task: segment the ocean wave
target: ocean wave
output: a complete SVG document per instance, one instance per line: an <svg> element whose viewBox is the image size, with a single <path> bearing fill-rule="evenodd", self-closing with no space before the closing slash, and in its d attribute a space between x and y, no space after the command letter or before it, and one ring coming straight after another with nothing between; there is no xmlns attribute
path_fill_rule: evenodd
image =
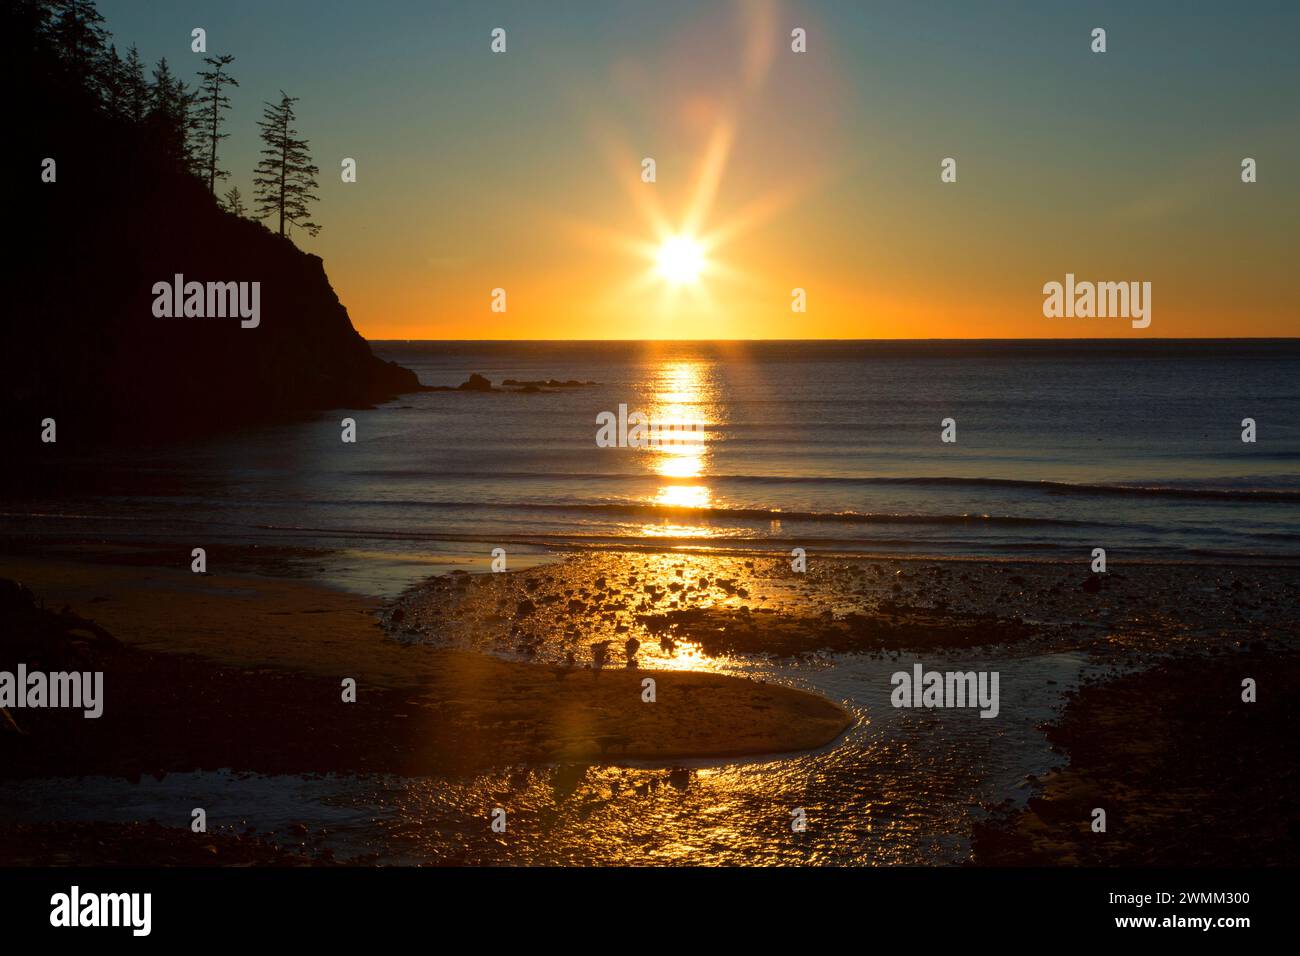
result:
<svg viewBox="0 0 1300 956"><path fill-rule="evenodd" d="M930 476L881 476L867 477L843 476L710 474L701 478L702 482L769 485L824 485L999 488L1036 491L1057 495L1151 497L1300 504L1300 489L1258 488L1236 488L1205 486L1153 485L997 478ZM352 472L367 477L499 480L604 481L615 482L652 482L660 479L645 474L466 471L434 472L417 469L383 469Z"/></svg>
<svg viewBox="0 0 1300 956"><path fill-rule="evenodd" d="M966 513L956 514L936 514L836 511L798 511L745 507L706 507L648 502L541 502L484 500L474 501L431 501L387 499L382 501L368 502L368 506L446 510L531 512L539 513L560 512L605 516L622 516L640 518L678 518L698 521L715 520L831 522L835 523L933 525L970 524L989 526L1055 527L1091 527L1106 526L1102 522L1027 516ZM313 504L351 506L356 502L314 500Z"/></svg>
<svg viewBox="0 0 1300 956"><path fill-rule="evenodd" d="M457 530L402 531L389 529L320 528L267 525L260 528L279 534L290 533L324 538L369 539L425 543L444 542L476 542L502 546L520 546L579 551L622 550L658 553L667 549L682 553L785 556L793 545L842 557L879 558L895 557L940 560L1042 560L1054 562L1077 562L1079 549L1076 542L1037 540L1002 540L993 545L993 550L966 540L937 538L865 538L838 536L703 537L688 535L644 535L609 533L539 532L488 533ZM1300 553L1259 550L1255 548L1188 548L1173 546L1129 545L1124 548L1125 563L1190 563L1224 561L1293 565L1300 561Z"/></svg>

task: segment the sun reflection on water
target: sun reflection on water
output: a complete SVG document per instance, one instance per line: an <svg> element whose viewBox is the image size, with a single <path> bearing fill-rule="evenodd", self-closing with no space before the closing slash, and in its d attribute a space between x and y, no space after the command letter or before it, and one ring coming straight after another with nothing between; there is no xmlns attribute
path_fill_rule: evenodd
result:
<svg viewBox="0 0 1300 956"><path fill-rule="evenodd" d="M713 506L713 491L703 479L708 473L710 430L717 425L717 390L714 381L715 370L713 362L694 361L666 361L659 366L652 381L652 393L647 412L648 419L655 423L666 438L645 449L647 470L665 480L647 503L660 507L678 509L706 509ZM667 521L648 523L641 530L646 536L711 537L715 531L706 525L681 522L681 514Z"/></svg>
<svg viewBox="0 0 1300 956"><path fill-rule="evenodd" d="M709 488L703 485L669 485L661 488L654 500L656 504L668 507L680 507L701 508L708 507L711 496Z"/></svg>

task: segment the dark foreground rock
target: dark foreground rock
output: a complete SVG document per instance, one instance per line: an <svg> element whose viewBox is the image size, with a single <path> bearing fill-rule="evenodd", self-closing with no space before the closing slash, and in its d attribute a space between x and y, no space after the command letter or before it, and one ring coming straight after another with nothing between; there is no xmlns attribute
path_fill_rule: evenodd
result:
<svg viewBox="0 0 1300 956"><path fill-rule="evenodd" d="M993 821L975 828L972 862L985 865L1194 866L1294 865L1300 861L1300 771L1295 758L1295 731L1300 714L1300 653L1281 647L1166 662L1146 671L1086 687L1071 699L1061 720L1047 729L1048 739L1069 761L1041 781L1041 791L1023 810L998 813ZM1257 702L1243 702L1242 680L1249 677L1257 680ZM1095 808L1106 810L1106 832L1094 832L1091 825Z"/></svg>

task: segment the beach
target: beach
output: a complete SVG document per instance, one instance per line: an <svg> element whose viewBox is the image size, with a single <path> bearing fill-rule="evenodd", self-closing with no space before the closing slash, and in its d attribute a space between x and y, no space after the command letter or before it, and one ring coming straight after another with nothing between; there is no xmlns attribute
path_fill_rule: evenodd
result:
<svg viewBox="0 0 1300 956"><path fill-rule="evenodd" d="M76 729L79 742L69 762L46 764L40 751L11 760L9 771L59 768L65 772L125 774L228 766L256 772L430 772L617 752L630 757L659 758L775 753L824 745L849 724L842 709L794 691L714 674L556 668L515 663L481 654L400 644L386 637L374 621L374 605L352 595L292 582L38 561L0 562L0 575L22 581L53 605L66 606L122 639L124 647L102 660L110 687L123 677L104 718ZM655 706L643 703L641 679L652 672L658 685ZM357 681L356 707L341 704L340 681ZM325 751L311 744L317 736L330 740Z"/></svg>
<svg viewBox="0 0 1300 956"><path fill-rule="evenodd" d="M222 576L144 563L131 549L86 547L89 562L16 554L0 557L0 577L20 581L50 608L75 616L61 652L105 673L105 715L94 721L68 711L13 711L26 735L6 734L1 788L45 795L71 786L89 808L127 787L190 789L206 780L318 781L381 815L349 823L342 841L303 804L298 818L266 826L254 812L232 820L214 810L212 834L189 832L189 806L152 796L148 818L104 821L102 858L140 862L139 845L156 847L159 860L190 863L545 862L553 852L584 862L656 862L655 843L636 834L671 818L684 834L732 834L740 851L774 862L1046 862L1097 859L1077 832L1081 773L1092 793L1156 788L1141 760L1090 764L1083 744L1103 721L1119 741L1132 738L1131 701L1105 698L1079 731L1078 702L1140 680L1153 718L1139 721L1169 755L1180 732L1155 720L1188 693L1163 667L1221 675L1226 661L1263 674L1294 673L1298 575L1292 568L1118 567L1102 576L1054 564L833 560L797 574L783 558L631 552L569 554L521 572L433 575L392 599L370 598L300 580L280 558L248 562L281 572ZM1002 670L1003 714L987 723L974 714L890 707L890 674L913 666L983 659ZM1111 859L1125 862L1178 814L1233 834L1254 817L1212 795L1212 779L1190 777L1165 813L1118 815L1128 829ZM50 806L20 808L4 840L10 862L57 862L69 853L56 797ZM1240 733L1196 736L1201 763L1227 759L1241 748ZM499 843L487 827L488 804L518 807L521 832ZM1268 775L1249 792L1258 812L1295 785L1292 775ZM1290 835L1283 833L1255 848L1267 860L1294 859ZM815 824L799 834L779 822L793 806L806 808ZM121 646L99 643L75 621L91 621ZM342 702L341 680L357 681L356 703ZM646 676L655 680L655 703L641 699ZM395 819L381 812L389 800L402 806Z"/></svg>

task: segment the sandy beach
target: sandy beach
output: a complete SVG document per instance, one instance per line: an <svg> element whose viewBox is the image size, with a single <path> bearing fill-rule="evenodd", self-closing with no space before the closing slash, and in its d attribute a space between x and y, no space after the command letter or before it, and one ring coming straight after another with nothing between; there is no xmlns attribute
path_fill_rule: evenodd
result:
<svg viewBox="0 0 1300 956"><path fill-rule="evenodd" d="M204 574L140 563L137 552L89 549L87 562L16 554L0 557L0 577L22 583L46 609L32 608L10 587L5 661L105 672L105 716L93 721L69 711L13 710L19 733L0 734L5 753L0 779L115 777L131 780L195 771L458 780L501 769L646 761L669 769L685 761L786 754L826 747L859 718L825 696L747 677L746 660L800 661L921 660L936 654L1087 657L1093 682L1062 698L1063 717L1043 730L1060 755L1058 770L1025 782L1034 795L1029 805L991 805L973 817L971 862L995 864L1146 860L1145 840L1198 821L1184 839L1160 839L1165 854L1195 854L1201 827L1236 833L1242 807L1207 796L1239 752L1242 733L1205 731L1231 707L1232 695L1198 718L1193 709L1212 679L1229 686L1238 666L1294 683L1293 623L1275 610L1297 605L1295 569L1172 565L1119 567L1103 580L1054 564L828 560L799 575L783 559L638 552L570 555L522 572L436 575L386 603L298 580L276 559L281 576ZM333 863L332 853L288 833L192 834L182 827L113 824L102 831L100 857L130 862L144 852L171 862ZM67 838L58 827L27 823L6 828L7 860L56 862L67 857ZM1112 794L1125 837L1093 842L1080 815L1099 793ZM982 745L949 754L955 791L985 775ZM1256 777L1251 794L1256 813L1295 790L1293 774ZM1242 732L1285 718L1285 692L1272 687ZM1151 762L1152 753L1179 764L1188 746L1199 758L1174 794L1163 791L1171 770ZM1245 856L1273 861L1294 859L1294 835L1282 832ZM342 702L342 679L357 680L357 702ZM646 676L656 681L655 703L641 700ZM1269 737L1263 735L1256 761L1268 761Z"/></svg>
<svg viewBox="0 0 1300 956"><path fill-rule="evenodd" d="M842 708L804 693L714 674L549 667L511 662L476 653L398 643L385 635L375 619L376 602L298 582L38 561L0 562L0 575L25 583L50 606L66 606L119 638L123 647L98 650L111 701L102 719L73 726L72 764L51 764L37 751L9 762L10 774L36 760L46 771L132 773L224 766L264 772L377 771L412 773L468 769L528 760L585 759L611 753L626 757L661 758L775 753L819 747L833 740L850 722ZM358 682L356 707L341 704L341 680ZM642 701L642 680L651 675L657 683L654 705ZM67 717L36 712L34 724ZM309 743L317 735L328 739L327 751Z"/></svg>
<svg viewBox="0 0 1300 956"><path fill-rule="evenodd" d="M177 771L229 769L266 774L352 773L453 774L524 763L739 756L813 749L835 740L852 718L833 702L793 689L718 674L559 667L508 661L481 653L400 643L386 636L376 620L377 602L292 580L190 574L175 569L4 557L0 575L31 589L47 607L48 627L36 638L21 599L7 607L5 667L13 657L50 670L103 670L106 689L104 716L90 721L71 711L15 709L1 741L1 778L162 775ZM176 863L303 862L271 844L168 828L140 832L107 828L103 863L150 859L142 845L162 846L162 860ZM67 855L63 827L7 827L3 862L56 862ZM357 681L356 703L342 703L341 681ZM645 677L655 680L655 701L643 701Z"/></svg>

